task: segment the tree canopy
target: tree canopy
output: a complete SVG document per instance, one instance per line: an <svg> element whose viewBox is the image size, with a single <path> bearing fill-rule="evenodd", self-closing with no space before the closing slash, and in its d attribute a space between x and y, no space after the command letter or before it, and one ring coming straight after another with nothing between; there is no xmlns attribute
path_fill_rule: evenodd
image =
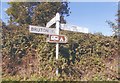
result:
<svg viewBox="0 0 120 83"><path fill-rule="evenodd" d="M6 12L7 12L7 13L10 17L10 18L9 22L21 24L32 24L45 26L48 21L52 18L53 18L56 13L59 12L61 14L61 18L62 22L66 22L64 18L65 14L67 16L69 16L69 12L70 14L69 10L70 10L68 6L68 3L66 2L10 2L9 4L10 6Z"/></svg>

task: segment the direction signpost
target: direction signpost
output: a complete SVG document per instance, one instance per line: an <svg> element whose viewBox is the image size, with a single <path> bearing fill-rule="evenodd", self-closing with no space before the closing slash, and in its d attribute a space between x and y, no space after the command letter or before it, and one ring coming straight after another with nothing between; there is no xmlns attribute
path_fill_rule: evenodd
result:
<svg viewBox="0 0 120 83"><path fill-rule="evenodd" d="M46 28L47 26L48 28L55 23L56 23L56 35L59 35L60 25L60 14L58 13L55 14L57 15L46 24ZM56 42L56 60L58 60L59 50L59 44L60 43ZM58 75L58 67L56 70L56 75Z"/></svg>
<svg viewBox="0 0 120 83"><path fill-rule="evenodd" d="M46 27L35 26L31 25L29 26L29 30L31 33L35 33L49 35L49 39L48 37L47 42L52 43L56 43L56 60L58 60L59 50L59 43L67 43L67 37L63 35L59 35L59 30L61 29L70 31L79 32L88 33L88 29L86 28L79 28L75 26L69 27L69 26L64 24L60 24L60 14L58 13L56 13L56 16L49 21L46 25ZM56 28L49 28L50 26L54 24L55 22L56 24ZM56 70L56 75L58 75L58 67Z"/></svg>
<svg viewBox="0 0 120 83"><path fill-rule="evenodd" d="M58 60L59 48L59 43L65 43L67 40L65 36L59 36L60 22L60 14L58 13L56 13L56 16L49 21L46 25L46 27L40 27L31 25L29 26L29 30L32 34L33 33L45 34L49 35L50 39L50 41L48 42L52 43L54 43L52 42L56 43L56 60ZM50 26L54 24L55 22L56 24L56 28L49 28ZM56 70L56 75L58 75L58 67ZM56 36L57 38L58 36L58 40L56 40L55 41L55 37L57 39Z"/></svg>

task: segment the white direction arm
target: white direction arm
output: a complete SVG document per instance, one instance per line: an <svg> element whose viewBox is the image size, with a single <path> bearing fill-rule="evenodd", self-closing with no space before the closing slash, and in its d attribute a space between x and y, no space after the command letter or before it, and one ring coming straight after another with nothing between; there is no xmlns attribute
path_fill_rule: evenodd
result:
<svg viewBox="0 0 120 83"><path fill-rule="evenodd" d="M47 28L48 26L48 28L55 23L56 23L56 16L50 20L46 25Z"/></svg>

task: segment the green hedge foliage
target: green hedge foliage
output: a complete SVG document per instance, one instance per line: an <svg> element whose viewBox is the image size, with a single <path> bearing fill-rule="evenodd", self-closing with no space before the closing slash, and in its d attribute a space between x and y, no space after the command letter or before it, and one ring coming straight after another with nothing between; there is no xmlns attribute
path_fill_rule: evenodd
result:
<svg viewBox="0 0 120 83"><path fill-rule="evenodd" d="M19 26L15 25L9 25L3 28L2 41L3 39L2 50L2 56L3 62L2 66L3 70L2 77L3 75L3 80L19 80L17 81L24 80L33 80L31 81L39 80L46 81L44 80L50 81L54 81L58 80L65 81L63 80L70 81L68 80L75 81L79 81L83 80L83 81L87 80L91 81L96 80L94 81L105 80L118 80L119 78L117 72L118 74L118 65L117 67L118 60L116 60L118 56L118 44L119 44L118 40L112 37L107 37L102 35L96 34L90 34L78 33L66 31L60 31L61 36L62 35L66 35L68 38L68 43L64 44L60 44L59 51L59 58L57 61L55 58L55 44L53 44L46 42L47 35L45 35L29 33L29 29L28 25ZM55 74L56 68L59 68L59 74L57 77Z"/></svg>

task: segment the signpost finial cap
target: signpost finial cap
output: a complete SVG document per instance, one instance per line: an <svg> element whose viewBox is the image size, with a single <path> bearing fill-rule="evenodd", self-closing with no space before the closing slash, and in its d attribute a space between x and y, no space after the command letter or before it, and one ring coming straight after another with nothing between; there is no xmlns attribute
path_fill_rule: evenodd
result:
<svg viewBox="0 0 120 83"><path fill-rule="evenodd" d="M60 21L60 14L58 13L56 13L56 21Z"/></svg>

